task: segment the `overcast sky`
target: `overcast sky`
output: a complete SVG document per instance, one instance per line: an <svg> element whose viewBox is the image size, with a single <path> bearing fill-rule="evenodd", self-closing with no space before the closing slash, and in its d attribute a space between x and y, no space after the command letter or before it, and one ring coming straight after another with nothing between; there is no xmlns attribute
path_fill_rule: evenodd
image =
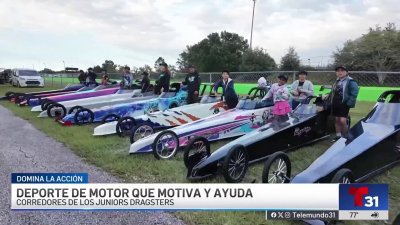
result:
<svg viewBox="0 0 400 225"><path fill-rule="evenodd" d="M154 61L160 56L164 57L169 64L175 64L179 54L184 50L186 45L194 45L212 32L228 31L237 33L249 40L253 0L80 0L0 0L0 67L34 67L42 70L44 66L54 69L63 69L63 60L67 66L74 66L85 69L89 66L98 65L108 58L119 64L127 64L131 66L154 65ZM368 31L369 27L379 24L384 25L388 22L394 22L400 27L400 5L398 0L334 0L330 1L312 0L257 0L255 13L253 45L263 47L279 63L280 59L286 52L289 46L294 46L306 65L309 57L311 65L326 64L332 52L346 40L355 38Z"/></svg>

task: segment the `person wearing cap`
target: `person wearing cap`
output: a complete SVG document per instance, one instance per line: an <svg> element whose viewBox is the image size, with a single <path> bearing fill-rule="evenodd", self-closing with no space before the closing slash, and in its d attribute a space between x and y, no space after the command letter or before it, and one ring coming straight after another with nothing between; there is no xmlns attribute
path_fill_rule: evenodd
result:
<svg viewBox="0 0 400 225"><path fill-rule="evenodd" d="M142 75L142 79L140 83L141 83L141 93L144 93L148 91L150 84L149 74L145 71L140 75Z"/></svg>
<svg viewBox="0 0 400 225"><path fill-rule="evenodd" d="M306 79L308 74L306 71L300 71L298 74L298 80L294 81L291 86L291 92L290 92L292 96L291 104L291 108L294 109L301 103L309 96L313 96L314 93L313 86L312 82Z"/></svg>
<svg viewBox="0 0 400 225"><path fill-rule="evenodd" d="M127 88L131 88L131 87L133 83L133 76L130 72L130 68L129 66L125 66L123 70L122 82L121 80L122 87Z"/></svg>
<svg viewBox="0 0 400 225"><path fill-rule="evenodd" d="M223 70L222 73L222 79L216 82L213 86L213 92L216 92L219 87L222 87L223 91L222 93L222 97L226 104L229 109L235 108L238 103L238 97L236 93L234 88L234 84L233 80L229 77L230 75L229 71L227 70Z"/></svg>
<svg viewBox="0 0 400 225"><path fill-rule="evenodd" d="M97 79L97 74L93 72L93 68L88 68L87 78L86 81L89 87L90 86L97 86L96 77Z"/></svg>
<svg viewBox="0 0 400 225"><path fill-rule="evenodd" d="M155 86L154 91L155 94L160 94L163 92L167 92L169 91L170 81L171 74L168 68L168 65L164 62L163 62L159 64L160 74Z"/></svg>
<svg viewBox="0 0 400 225"><path fill-rule="evenodd" d="M357 98L359 89L357 82L348 75L348 70L343 66L339 66L335 68L337 79L332 88L331 98L332 102L332 114L335 118L335 123L336 137L331 141L334 142L341 138L343 135L345 138L348 133L348 127L347 120L349 113L350 108L354 108L356 103Z"/></svg>
<svg viewBox="0 0 400 225"><path fill-rule="evenodd" d="M182 84L187 86L188 94L187 100L187 104L190 104L198 102L199 91L201 82L201 80L198 73L193 65L190 65L189 68L189 72L186 76L185 81L182 82Z"/></svg>

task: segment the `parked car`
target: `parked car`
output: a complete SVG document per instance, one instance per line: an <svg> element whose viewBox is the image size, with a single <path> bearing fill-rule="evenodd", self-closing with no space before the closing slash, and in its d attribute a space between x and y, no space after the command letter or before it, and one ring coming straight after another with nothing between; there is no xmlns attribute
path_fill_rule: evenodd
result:
<svg viewBox="0 0 400 225"><path fill-rule="evenodd" d="M0 84L5 84L10 82L10 72L12 72L8 69L6 69L0 68Z"/></svg>
<svg viewBox="0 0 400 225"><path fill-rule="evenodd" d="M44 87L44 79L40 76L36 70L30 69L12 69L11 72L11 83L13 86L24 87Z"/></svg>

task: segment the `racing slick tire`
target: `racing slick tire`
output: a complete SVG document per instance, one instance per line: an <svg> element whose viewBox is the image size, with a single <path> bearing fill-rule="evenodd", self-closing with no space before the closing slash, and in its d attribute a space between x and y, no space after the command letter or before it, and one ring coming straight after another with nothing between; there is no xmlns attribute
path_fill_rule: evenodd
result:
<svg viewBox="0 0 400 225"><path fill-rule="evenodd" d="M338 183L347 184L354 183L354 178L353 174L351 170L346 168L341 168L343 169L338 170L335 174L331 180L331 183Z"/></svg>
<svg viewBox="0 0 400 225"><path fill-rule="evenodd" d="M152 145L152 150L153 154L156 159L169 159L174 157L177 152L179 148L179 139L175 132L169 130L165 130L165 131L160 132L156 137Z"/></svg>
<svg viewBox="0 0 400 225"><path fill-rule="evenodd" d="M273 154L272 154L265 163L264 166L262 176L262 183L289 183L291 174L291 163L288 156L283 152L277 152Z"/></svg>
<svg viewBox="0 0 400 225"><path fill-rule="evenodd" d="M244 146L240 145L235 145L230 149L228 153L225 157L222 166L221 171L224 178L226 182L231 183L238 183L242 181L245 176L246 173L248 168L248 155Z"/></svg>
<svg viewBox="0 0 400 225"><path fill-rule="evenodd" d="M193 164L198 162L202 159L209 156L211 154L210 149L210 144L208 140L204 137L195 137L190 139L184 150L184 163L186 167L187 168L188 168Z"/></svg>

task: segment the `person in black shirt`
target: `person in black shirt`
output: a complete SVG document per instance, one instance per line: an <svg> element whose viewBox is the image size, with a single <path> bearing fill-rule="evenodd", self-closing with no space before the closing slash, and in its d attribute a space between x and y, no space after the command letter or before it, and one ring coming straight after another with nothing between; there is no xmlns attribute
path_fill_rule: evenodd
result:
<svg viewBox="0 0 400 225"><path fill-rule="evenodd" d="M97 86L96 77L97 79L97 75L98 74L94 73L92 68L88 68L88 72L87 76L88 80L88 86Z"/></svg>
<svg viewBox="0 0 400 225"><path fill-rule="evenodd" d="M141 93L144 93L148 91L150 84L149 74L147 72L143 72L142 75L143 76L141 82L140 81L141 85Z"/></svg>
<svg viewBox="0 0 400 225"><path fill-rule="evenodd" d="M79 71L79 75L78 79L80 83L80 84L84 84L86 80L87 77L86 76L85 72L82 70Z"/></svg>
<svg viewBox="0 0 400 225"><path fill-rule="evenodd" d="M189 73L187 74L184 82L182 82L183 85L187 85L188 95L187 100L187 104L190 104L198 102L199 90L201 82L201 80L198 73L193 65L190 65L189 68Z"/></svg>
<svg viewBox="0 0 400 225"><path fill-rule="evenodd" d="M159 64L160 68L159 66L161 72L160 73L159 78L156 82L155 88L154 89L154 93L157 94L161 94L161 92L169 92L170 80L171 75L169 69L168 70L168 65L164 62Z"/></svg>

